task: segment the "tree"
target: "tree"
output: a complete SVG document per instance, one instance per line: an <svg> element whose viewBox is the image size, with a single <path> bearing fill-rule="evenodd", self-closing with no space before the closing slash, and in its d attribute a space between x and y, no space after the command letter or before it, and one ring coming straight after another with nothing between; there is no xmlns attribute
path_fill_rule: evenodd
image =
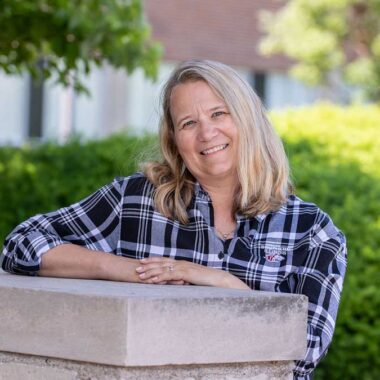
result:
<svg viewBox="0 0 380 380"><path fill-rule="evenodd" d="M328 81L330 72L340 73L343 79L349 83L360 87L364 90L369 99L380 100L380 0L290 0L276 13L265 12L262 16L262 25L266 34L260 46L262 53L267 54L282 53L296 61L290 72L300 79L310 84L316 84Z"/></svg>
<svg viewBox="0 0 380 380"><path fill-rule="evenodd" d="M150 40L149 29L144 19L140 0L0 0L0 68L8 74L20 74L27 71L35 78L44 79L54 76L58 83L65 85L72 84L77 91L86 91L78 76L79 72L90 73L91 63L99 66L106 61L115 68L123 68L130 72L141 66L148 77L155 77L161 52L160 46Z"/></svg>

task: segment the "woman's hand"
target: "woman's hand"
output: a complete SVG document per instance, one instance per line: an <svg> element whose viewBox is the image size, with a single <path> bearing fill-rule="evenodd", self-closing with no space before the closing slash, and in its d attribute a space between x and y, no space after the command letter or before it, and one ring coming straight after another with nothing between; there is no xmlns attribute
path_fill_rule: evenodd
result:
<svg viewBox="0 0 380 380"><path fill-rule="evenodd" d="M140 279L143 283L156 284L189 284L209 286L215 286L227 288L244 289L250 289L246 284L239 279L228 272L212 268L182 260L177 260L161 257L152 257L140 260L140 264L136 269Z"/></svg>

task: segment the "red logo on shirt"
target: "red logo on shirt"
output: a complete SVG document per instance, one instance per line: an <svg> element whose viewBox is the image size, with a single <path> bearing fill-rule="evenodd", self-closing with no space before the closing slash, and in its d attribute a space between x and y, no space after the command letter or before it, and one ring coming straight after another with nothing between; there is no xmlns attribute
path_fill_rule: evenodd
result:
<svg viewBox="0 0 380 380"><path fill-rule="evenodd" d="M277 249L265 249L265 257L266 261L273 262L279 262L283 260L286 253L281 250Z"/></svg>

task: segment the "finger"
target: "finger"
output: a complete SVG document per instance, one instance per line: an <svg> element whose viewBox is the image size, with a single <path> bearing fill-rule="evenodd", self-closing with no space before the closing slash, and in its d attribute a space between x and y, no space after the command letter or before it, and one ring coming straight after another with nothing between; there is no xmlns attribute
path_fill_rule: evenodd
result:
<svg viewBox="0 0 380 380"><path fill-rule="evenodd" d="M160 285L164 285L168 284L168 281L165 280L161 281L153 281L152 278L148 278L150 279L140 279L140 282L143 284L149 284Z"/></svg>
<svg viewBox="0 0 380 380"><path fill-rule="evenodd" d="M156 284L162 281L166 281L169 285L169 283L175 284L178 282L179 286L180 285L184 284L184 280L181 279L181 275L178 273L175 274L170 272L163 272L160 274L158 274L150 278L151 281Z"/></svg>
<svg viewBox="0 0 380 380"><path fill-rule="evenodd" d="M174 270L173 266L158 266L160 267L155 267L139 274L139 278L143 280L146 280L151 279L157 277L159 278L159 280L155 280L155 283L159 281L179 280L179 278L175 278L176 274L173 274Z"/></svg>
<svg viewBox="0 0 380 380"><path fill-rule="evenodd" d="M170 262L174 262L174 260L169 258L161 257L147 257L149 258L144 258L139 261L144 264L147 263L157 263Z"/></svg>
<svg viewBox="0 0 380 380"><path fill-rule="evenodd" d="M170 283L167 281L154 282L152 279L149 279L145 281L141 281L142 284L147 284L162 285L166 285Z"/></svg>
<svg viewBox="0 0 380 380"><path fill-rule="evenodd" d="M187 283L183 280L171 280L166 282L168 283L166 284L173 285L186 285Z"/></svg>
<svg viewBox="0 0 380 380"><path fill-rule="evenodd" d="M171 264L169 263L160 263L157 262L153 263L149 263L143 264L135 269L137 271L135 272L141 273L146 272L153 269L165 267L171 266Z"/></svg>

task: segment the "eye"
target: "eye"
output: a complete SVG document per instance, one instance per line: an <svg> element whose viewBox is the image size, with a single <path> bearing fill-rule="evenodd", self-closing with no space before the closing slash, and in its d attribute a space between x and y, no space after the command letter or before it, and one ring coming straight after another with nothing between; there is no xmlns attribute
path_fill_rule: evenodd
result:
<svg viewBox="0 0 380 380"><path fill-rule="evenodd" d="M226 112L222 111L217 111L213 113L212 116L213 118L218 117L222 115L228 114Z"/></svg>
<svg viewBox="0 0 380 380"><path fill-rule="evenodd" d="M181 129L190 127L191 125L195 124L195 121L191 120L190 120L186 122L182 125Z"/></svg>

